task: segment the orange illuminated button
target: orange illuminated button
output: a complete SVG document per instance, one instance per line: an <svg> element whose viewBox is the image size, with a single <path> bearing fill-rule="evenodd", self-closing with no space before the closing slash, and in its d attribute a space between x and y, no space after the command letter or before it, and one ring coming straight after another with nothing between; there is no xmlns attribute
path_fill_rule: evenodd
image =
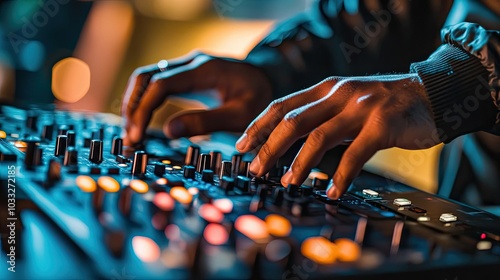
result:
<svg viewBox="0 0 500 280"><path fill-rule="evenodd" d="M94 192L96 189L96 183L94 179L88 176L84 175L81 175L77 177L75 181L77 186L83 191L86 192Z"/></svg>
<svg viewBox="0 0 500 280"><path fill-rule="evenodd" d="M213 223L220 223L222 222L224 218L224 214L217 208L214 205L210 204L204 204L199 207L199 208L198 212L200 216L201 217L207 221Z"/></svg>
<svg viewBox="0 0 500 280"><path fill-rule="evenodd" d="M139 236L135 236L132 240L132 244L133 250L136 255L141 261L146 262L153 262L159 259L160 255L160 249L158 245L152 239L145 237Z"/></svg>
<svg viewBox="0 0 500 280"><path fill-rule="evenodd" d="M219 224L216 224L212 223L207 225L204 231L203 235L205 239L209 244L214 245L221 245L227 242L229 235L225 227Z"/></svg>
<svg viewBox="0 0 500 280"><path fill-rule="evenodd" d="M326 265L332 264L336 262L338 255L338 249L337 245L331 242L327 239L321 236L316 237L311 237L304 240L301 246L301 253L307 258L319 264Z"/></svg>
<svg viewBox="0 0 500 280"><path fill-rule="evenodd" d="M114 178L107 176L101 176L100 178L99 176L97 183L99 186L99 187L108 192L115 192L119 191L120 187L120 185Z"/></svg>
<svg viewBox="0 0 500 280"><path fill-rule="evenodd" d="M345 238L339 238L334 241L338 248L338 259L339 261L348 262L353 262L358 260L361 254L361 249L359 245L355 242L352 240Z"/></svg>
<svg viewBox="0 0 500 280"><path fill-rule="evenodd" d="M7 136L6 132L1 130L0 131L0 139L5 139Z"/></svg>
<svg viewBox="0 0 500 280"><path fill-rule="evenodd" d="M163 164L170 165L171 163L171 161L169 160L163 160L161 161Z"/></svg>
<svg viewBox="0 0 500 280"><path fill-rule="evenodd" d="M170 195L176 200L181 203L186 204L187 204L191 203L192 199L192 196L185 188L181 187L173 187L170 191Z"/></svg>
<svg viewBox="0 0 500 280"><path fill-rule="evenodd" d="M237 230L249 238L255 241L259 241L269 238L269 233L267 228L267 224L264 221L257 217L253 215L242 215L236 219L234 226Z"/></svg>
<svg viewBox="0 0 500 280"><path fill-rule="evenodd" d="M289 235L291 231L292 227L292 226L289 220L282 216L275 214L269 214L265 219L265 221L267 225L268 232L272 235L279 237L285 237Z"/></svg>
<svg viewBox="0 0 500 280"><path fill-rule="evenodd" d="M139 180L135 179L130 182L130 188L139 193L145 193L148 191L149 187L147 183L141 180Z"/></svg>

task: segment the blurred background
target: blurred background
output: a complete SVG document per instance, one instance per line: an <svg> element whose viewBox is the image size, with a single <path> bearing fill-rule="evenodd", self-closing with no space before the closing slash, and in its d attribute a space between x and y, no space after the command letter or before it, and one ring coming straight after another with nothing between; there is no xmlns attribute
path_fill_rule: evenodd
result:
<svg viewBox="0 0 500 280"><path fill-rule="evenodd" d="M314 0L131 0L109 1L37 0L0 1L0 97L3 103L15 100L16 104L55 103L63 108L108 112L119 114L122 96L129 76L137 67L184 55L194 50L201 50L212 54L238 58L242 58L268 33L275 23L307 9ZM441 146L426 150L414 151L391 149L380 152L366 165L366 169L401 181L427 191L436 192L437 158ZM165 114L163 106L153 120L152 127L161 125Z"/></svg>

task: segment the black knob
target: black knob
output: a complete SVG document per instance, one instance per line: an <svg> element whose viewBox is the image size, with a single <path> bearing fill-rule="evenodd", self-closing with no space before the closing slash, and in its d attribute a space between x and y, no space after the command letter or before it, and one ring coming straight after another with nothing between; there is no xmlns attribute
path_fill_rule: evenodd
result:
<svg viewBox="0 0 500 280"><path fill-rule="evenodd" d="M224 176L231 177L232 177L232 162L230 161L222 161L221 170L220 168L219 178L223 178Z"/></svg>
<svg viewBox="0 0 500 280"><path fill-rule="evenodd" d="M263 208L267 195L267 186L263 185L259 185L256 192L255 196L252 199L250 205L250 209L248 209L252 212L256 212L258 210Z"/></svg>
<svg viewBox="0 0 500 280"><path fill-rule="evenodd" d="M35 165L35 161L36 151L38 148L38 144L39 146L40 139L36 137L31 137L25 140L26 145L27 144L24 161L26 168L30 169Z"/></svg>
<svg viewBox="0 0 500 280"><path fill-rule="evenodd" d="M195 167L193 166L187 165L185 166L184 167L183 174L184 178L190 179L194 179L195 177Z"/></svg>
<svg viewBox="0 0 500 280"><path fill-rule="evenodd" d="M95 140L91 140L90 147L89 156L89 160L94 163L98 164L102 162L103 160L103 143L101 140L93 139Z"/></svg>
<svg viewBox="0 0 500 280"><path fill-rule="evenodd" d="M60 127L59 125L58 135L66 135L66 134L69 129L70 128L66 125L61 125Z"/></svg>
<svg viewBox="0 0 500 280"><path fill-rule="evenodd" d="M42 163L43 149L37 146L35 150L33 161L33 164L36 165L41 165Z"/></svg>
<svg viewBox="0 0 500 280"><path fill-rule="evenodd" d="M213 183L213 176L214 172L213 171L209 169L206 169L202 171L202 181L208 183Z"/></svg>
<svg viewBox="0 0 500 280"><path fill-rule="evenodd" d="M272 194L273 204L277 206L281 206L283 202L284 194L284 188L282 187L275 187Z"/></svg>
<svg viewBox="0 0 500 280"><path fill-rule="evenodd" d="M78 154L77 150L73 147L68 147L66 150L63 163L64 166L72 166L77 165L78 159Z"/></svg>
<svg viewBox="0 0 500 280"><path fill-rule="evenodd" d="M185 158L185 165L197 166L198 159L200 152L200 147L195 145L192 145L188 147Z"/></svg>
<svg viewBox="0 0 500 280"><path fill-rule="evenodd" d="M154 174L159 177L162 177L165 173L165 164L164 164L160 162L156 162L154 165Z"/></svg>
<svg viewBox="0 0 500 280"><path fill-rule="evenodd" d="M91 132L91 139L96 140L96 139L99 140L103 140L103 135L102 135L100 130L98 129L96 129Z"/></svg>
<svg viewBox="0 0 500 280"><path fill-rule="evenodd" d="M232 166L232 172L233 176L237 176L239 174L239 170L240 164L242 160L242 154L241 154L238 153L233 155L231 160Z"/></svg>
<svg viewBox="0 0 500 280"><path fill-rule="evenodd" d="M36 131L37 129L38 115L34 113L28 113L26 121L26 126L29 130Z"/></svg>
<svg viewBox="0 0 500 280"><path fill-rule="evenodd" d="M250 177L249 168L249 167L251 163L250 161L243 161L241 162L240 163L239 171L238 175L247 176L245 177Z"/></svg>
<svg viewBox="0 0 500 280"><path fill-rule="evenodd" d="M74 131L70 130L66 132L66 134L68 138L67 142L67 146L70 147L74 147L76 142L76 135Z"/></svg>
<svg viewBox="0 0 500 280"><path fill-rule="evenodd" d="M47 171L46 175L46 179L44 183L45 187L51 187L57 182L61 180L61 167L60 162L56 159L51 159L49 162Z"/></svg>
<svg viewBox="0 0 500 280"><path fill-rule="evenodd" d="M215 174L219 174L220 172L221 167L222 163L222 153L218 151L212 151L210 152L211 160L211 168L209 169L213 170Z"/></svg>
<svg viewBox="0 0 500 280"><path fill-rule="evenodd" d="M201 173L203 170L210 169L211 162L211 158L210 154L201 154L200 157L197 167L197 171Z"/></svg>
<svg viewBox="0 0 500 280"><path fill-rule="evenodd" d="M123 139L118 137L114 137L112 141L111 152L111 154L115 155L119 155L122 154L123 144Z"/></svg>
<svg viewBox="0 0 500 280"><path fill-rule="evenodd" d="M226 194L234 189L234 179L228 176L223 176L221 179L220 183L220 187L225 190Z"/></svg>
<svg viewBox="0 0 500 280"><path fill-rule="evenodd" d="M302 186L301 189L301 193L302 197L307 197L312 195L313 193L313 188L308 186Z"/></svg>
<svg viewBox="0 0 500 280"><path fill-rule="evenodd" d="M47 124L43 126L41 134L41 138L47 140L52 140L53 136L54 126L53 124Z"/></svg>
<svg viewBox="0 0 500 280"><path fill-rule="evenodd" d="M55 156L63 156L67 147L67 136L65 135L58 135L56 139L56 143L54 152Z"/></svg>
<svg viewBox="0 0 500 280"><path fill-rule="evenodd" d="M290 184L289 183L286 189L287 194L291 197L298 197L298 193L299 187L298 185Z"/></svg>
<svg viewBox="0 0 500 280"><path fill-rule="evenodd" d="M146 169L148 161L148 154L144 151L136 151L134 155L134 158L132 166L132 174L135 175L143 175L146 173Z"/></svg>
<svg viewBox="0 0 500 280"><path fill-rule="evenodd" d="M250 189L250 185L251 179L247 177L243 176L238 176L235 181L235 184L238 189L243 193L248 193Z"/></svg>

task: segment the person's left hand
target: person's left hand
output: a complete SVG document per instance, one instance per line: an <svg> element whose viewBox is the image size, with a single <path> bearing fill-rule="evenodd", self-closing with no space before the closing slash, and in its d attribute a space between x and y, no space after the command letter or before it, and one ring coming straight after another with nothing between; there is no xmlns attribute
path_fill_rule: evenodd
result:
<svg viewBox="0 0 500 280"><path fill-rule="evenodd" d="M327 191L329 198L336 199L344 193L365 164L378 150L394 147L409 149L424 149L439 143L429 101L424 87L416 74L358 77L333 77L325 80L316 85L274 101L249 125L235 146L239 152L248 152L257 148L258 152L250 167L251 173L258 177L263 176L273 165L300 137L308 136L294 160L288 172L282 177L281 182L284 186L291 184L301 185L307 177L311 169L318 165L325 152L342 143L350 143L342 158L333 178L333 183Z"/></svg>

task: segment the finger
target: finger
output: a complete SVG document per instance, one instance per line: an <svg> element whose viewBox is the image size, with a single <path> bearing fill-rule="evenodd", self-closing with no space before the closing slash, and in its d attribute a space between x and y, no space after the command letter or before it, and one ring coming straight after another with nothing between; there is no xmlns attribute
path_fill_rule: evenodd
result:
<svg viewBox="0 0 500 280"><path fill-rule="evenodd" d="M310 132L315 128L333 117L341 110L340 106L327 98L325 97L289 112L272 132L269 136L267 140L262 146L250 166L250 171L257 176L263 176L274 164L297 140Z"/></svg>
<svg viewBox="0 0 500 280"><path fill-rule="evenodd" d="M167 137L171 139L175 139L181 137L190 137L190 136L207 134L216 131L231 131L235 132L244 129L242 117L244 117L241 113L245 104L236 100L235 101L226 103L220 107L212 110L197 112L192 112L184 114L171 120L171 121L164 125L164 132Z"/></svg>
<svg viewBox="0 0 500 280"><path fill-rule="evenodd" d="M337 79L327 79L309 88L289 95L274 101L250 124L236 144L237 150L241 152L248 152L265 142L265 141L287 113L304 105L315 101L321 98L329 92L334 84L337 82Z"/></svg>
<svg viewBox="0 0 500 280"><path fill-rule="evenodd" d="M152 76L157 73L161 72L157 63L137 68L131 76L130 76L125 92L122 102L122 106L121 111L127 118L130 118L137 107L141 98L147 87ZM184 56L177 58L168 60L167 69L172 69L191 63L194 59L203 54L198 51L194 51Z"/></svg>
<svg viewBox="0 0 500 280"><path fill-rule="evenodd" d="M360 172L366 162L379 150L383 148L382 141L386 134L385 130L380 127L380 125L370 124L365 126L344 153L339 164L339 166L333 178L333 183L327 191L327 196L333 199L338 199L348 188L354 179Z"/></svg>
<svg viewBox="0 0 500 280"><path fill-rule="evenodd" d="M216 63L209 63L214 61L207 57L197 57L192 63L185 66L179 67L170 71L158 73L154 75L138 106L130 120L131 124L127 136L131 142L138 142L141 140L145 130L152 116L153 111L160 106L168 95L183 92L187 92L207 89L215 86L217 77L219 78L213 68L217 67Z"/></svg>
<svg viewBox="0 0 500 280"><path fill-rule="evenodd" d="M357 121L353 121L352 115L343 112L321 125L310 133L302 147L292 163L288 172L282 177L281 181L282 185L295 184L299 185L302 184L309 174L311 169L318 165L326 152L343 142L344 139L354 137L359 131L361 122Z"/></svg>

